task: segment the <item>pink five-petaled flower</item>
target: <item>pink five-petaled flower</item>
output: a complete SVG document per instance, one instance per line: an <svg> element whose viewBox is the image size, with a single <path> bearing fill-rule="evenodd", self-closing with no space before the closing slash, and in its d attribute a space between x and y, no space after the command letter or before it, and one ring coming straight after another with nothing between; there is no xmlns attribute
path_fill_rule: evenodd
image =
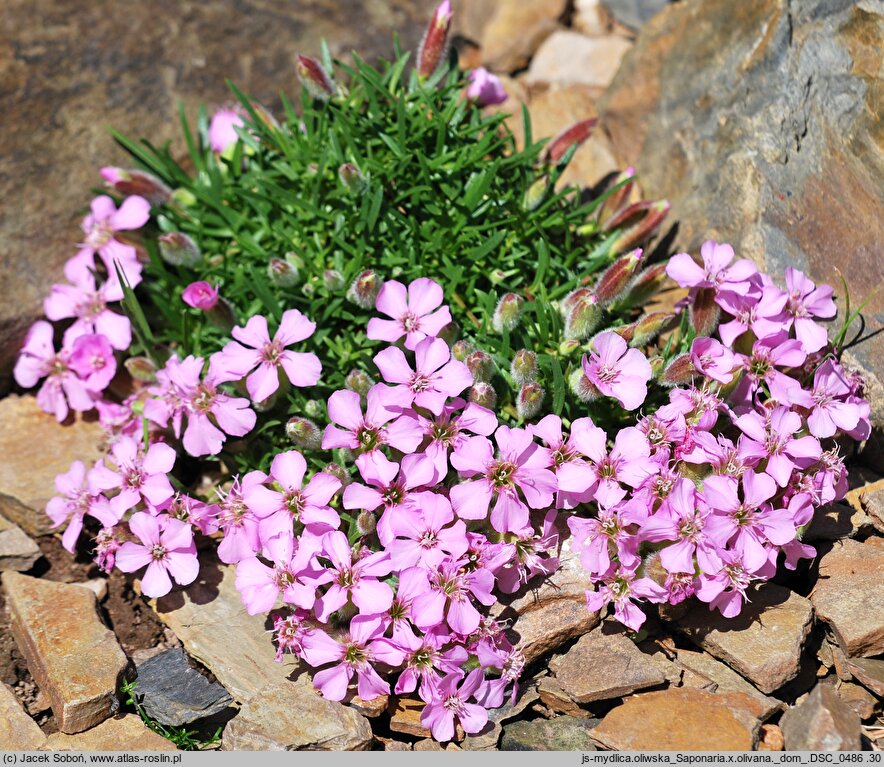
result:
<svg viewBox="0 0 884 767"><path fill-rule="evenodd" d="M714 339L707 337L698 337L692 343L690 353L692 362L697 371L722 384L729 384L733 379L733 371L737 364L734 354L730 350Z"/></svg>
<svg viewBox="0 0 884 767"><path fill-rule="evenodd" d="M390 280L385 282L378 295L375 309L393 319L372 318L368 321L367 338L394 343L405 335L405 347L410 350L414 350L419 342L428 337L436 337L445 326L451 322L451 315L447 306L442 306L443 292L439 284L428 278L418 278L410 283L407 289L401 282Z"/></svg>
<svg viewBox="0 0 884 767"><path fill-rule="evenodd" d="M68 364L84 382L87 388L96 392L102 391L109 385L115 374L117 367L113 349L107 338L100 334L86 334L78 337L74 340Z"/></svg>
<svg viewBox="0 0 884 767"><path fill-rule="evenodd" d="M228 564L237 563L258 553L261 548L259 533L259 520L246 504L244 498L252 488L263 483L266 479L266 475L258 470L247 473L242 479L236 476L230 488L226 493L216 490L220 497L217 519L224 536L218 547L218 556L221 561Z"/></svg>
<svg viewBox="0 0 884 767"><path fill-rule="evenodd" d="M699 573L699 586L695 591L697 598L710 604L710 609L718 609L724 617L732 618L738 615L741 610L746 590L752 581L762 580L747 569L739 553L732 550L721 551L722 566L717 572Z"/></svg>
<svg viewBox="0 0 884 767"><path fill-rule="evenodd" d="M358 392L348 390L337 390L328 398L328 414L331 422L323 432L322 449L345 448L366 452L374 450L383 445L387 445L406 454L414 452L424 436L416 418L410 415L398 416L386 407L388 387L383 384L376 384L367 392L365 414L363 415Z"/></svg>
<svg viewBox="0 0 884 767"><path fill-rule="evenodd" d="M290 535L276 537L265 543L263 553L274 566L269 567L256 557L248 557L239 561L236 566L236 587L249 615L269 612L280 598L287 604L293 604L305 609L312 609L317 591L312 579L322 573L318 566L310 567L315 554L315 547L300 542L296 550L294 538Z"/></svg>
<svg viewBox="0 0 884 767"><path fill-rule="evenodd" d="M391 346L375 355L374 361L386 382L395 384L388 393L388 401L404 408L410 405L425 408L437 416L441 414L446 403L450 398L454 398L473 383L473 378L466 364L451 358L451 350L445 341L437 338L426 338L415 345L415 369L410 367L401 349Z"/></svg>
<svg viewBox="0 0 884 767"><path fill-rule="evenodd" d="M825 285L818 287L801 272L790 266L785 271L788 299L786 310L793 320L796 337L808 353L819 351L828 343L828 337L825 328L814 321L812 317L830 318L835 316L837 309L832 299L833 291L831 286Z"/></svg>
<svg viewBox="0 0 884 767"><path fill-rule="evenodd" d="M614 332L603 332L593 339L594 351L583 358L583 369L585 374L603 395L615 397L626 410L635 410L643 403L647 395L647 382L653 377L649 361L639 349L628 349L626 341Z"/></svg>
<svg viewBox="0 0 884 767"><path fill-rule="evenodd" d="M472 603L471 594L483 605L490 606L497 601L492 592L495 579L489 570L482 568L467 570L466 565L471 563L467 558L455 559L447 557L429 573L429 588L414 598L412 605L413 623L422 630L427 630L440 624L444 618L452 630L465 637L475 631L481 623L481 615Z"/></svg>
<svg viewBox="0 0 884 767"><path fill-rule="evenodd" d="M417 565L433 570L447 555L457 560L464 555L468 548L465 523L461 520L455 520L450 502L443 496L429 492L421 494L419 504L414 508L395 507L389 510L389 529L392 539L385 547L390 554L393 568L398 571Z"/></svg>
<svg viewBox="0 0 884 767"><path fill-rule="evenodd" d="M671 257L666 267L666 274L682 287L697 288L714 288L718 291L726 291L745 295L751 288L750 280L757 272L757 268L749 259L740 259L731 265L734 255L733 248L727 244L722 244L709 240L701 246L702 267L688 253L680 253Z"/></svg>
<svg viewBox="0 0 884 767"><path fill-rule="evenodd" d="M459 722L465 733L475 733L481 731L488 721L488 712L483 706L467 702L479 689L484 679L484 672L482 668L476 668L464 678L462 671L453 672L445 676L438 684L436 691L438 698L427 704L421 714L421 724L430 729L434 738L441 742L452 740L455 734L455 723Z"/></svg>
<svg viewBox="0 0 884 767"><path fill-rule="evenodd" d="M230 146L236 143L239 139L236 129L244 125L244 121L238 110L223 108L216 111L211 118L208 133L210 147L215 152L221 153Z"/></svg>
<svg viewBox="0 0 884 767"><path fill-rule="evenodd" d="M715 300L725 311L732 315L733 319L720 325L717 332L726 346L732 348L739 337L750 329L756 338L763 338L788 330L788 318L784 311L787 299L786 293L771 285L766 285L761 290L760 296L754 295L742 295L735 293L723 293Z"/></svg>
<svg viewBox="0 0 884 767"><path fill-rule="evenodd" d="M303 387L315 385L321 376L321 363L315 354L289 351L286 347L310 337L316 328L315 323L310 321L298 310L292 309L283 313L279 327L271 341L266 318L260 315L253 316L244 327L235 327L231 333L235 341L228 342L221 352L212 357L211 368L218 382L237 380L247 376L246 387L253 402L263 402L279 389L280 367L294 386Z"/></svg>
<svg viewBox="0 0 884 767"><path fill-rule="evenodd" d="M811 392L795 389L790 390L791 401L811 410L806 419L811 434L819 438L833 437L838 431L849 433L857 427L862 416L862 410L858 401L851 397L851 390L847 376L841 366L831 359L827 359L815 372L813 388Z"/></svg>
<svg viewBox="0 0 884 767"><path fill-rule="evenodd" d="M217 287L213 287L208 281L197 281L189 284L184 290L182 294L182 301L191 307L206 311L215 307L219 299L219 293Z"/></svg>
<svg viewBox="0 0 884 767"><path fill-rule="evenodd" d="M346 537L341 531L333 531L322 536L322 549L317 555L330 560L330 566L322 578L318 579L317 584L330 583L329 587L318 602L316 614L320 621L327 622L332 613L342 608L351 600L362 614L372 615L386 611L392 603L393 593L390 586L376 578L388 575L391 571L389 554L383 550L363 557L355 557Z"/></svg>
<svg viewBox="0 0 884 767"><path fill-rule="evenodd" d="M191 584L198 575L199 565L191 527L182 521L166 517L156 517L146 512L136 512L128 522L130 530L140 539L141 543L125 542L116 553L116 566L124 572L134 572L146 566L147 570L142 579L141 590L144 595L150 597L162 597L172 589L172 579L181 586Z"/></svg>
<svg viewBox="0 0 884 767"><path fill-rule="evenodd" d="M493 445L487 438L479 436L466 439L451 456L451 465L467 478L476 477L451 488L450 497L455 512L463 519L485 519L491 500L495 501L491 516L491 524L498 532L522 532L529 524L529 508L542 509L551 505L557 485L555 476L549 469L549 453L536 444L528 431L501 426L494 434L499 450L499 458L494 457ZM524 494L527 504L520 499L519 490Z"/></svg>
<svg viewBox="0 0 884 767"><path fill-rule="evenodd" d="M500 78L493 74L483 67L479 67L471 72L468 78L468 85L466 89L466 97L474 101L479 107L499 104L505 102L508 97L507 93L502 84Z"/></svg>
<svg viewBox="0 0 884 767"><path fill-rule="evenodd" d="M585 462L577 444L583 431L597 429L590 418L578 418L572 423L571 434L566 440L563 433L561 417L554 415L547 415L537 423L526 427L529 432L543 440L547 447L551 468L557 474L557 508L574 509L580 504L592 500L596 479L593 468ZM566 490L560 482L560 475L565 475L565 483L570 489ZM604 432L598 428L599 435L604 439Z"/></svg>
<svg viewBox="0 0 884 767"><path fill-rule="evenodd" d="M94 274L87 271L79 275L74 285L53 284L50 294L44 301L44 310L48 319L55 321L71 318L77 318L65 334L66 339L73 340L78 336L95 333L104 335L115 349L127 350L131 343L131 327L129 319L123 315L112 312L107 308L107 303L123 300L123 291L115 274L97 288Z"/></svg>
<svg viewBox="0 0 884 767"><path fill-rule="evenodd" d="M63 547L70 552L74 551L76 542L83 527L83 517L87 514L96 518L106 527L111 527L119 520L119 516L113 513L107 500L101 493L106 488L102 485L93 471L87 472L83 462L77 460L71 464L69 471L55 476L55 485L60 495L52 498L47 504L46 512L54 524L55 528L70 520L62 538Z"/></svg>
<svg viewBox="0 0 884 767"><path fill-rule="evenodd" d="M821 446L817 439L809 435L796 438L792 435L802 429L802 419L798 414L785 407L778 407L770 414L767 423L763 416L756 412L746 413L736 419L736 424L750 439L747 447L753 449L759 455L767 458L766 472L775 480L780 487L786 487L797 463L809 463L821 457Z"/></svg>
<svg viewBox="0 0 884 767"><path fill-rule="evenodd" d="M93 470L104 489L119 488L120 492L110 501L114 510L120 517L126 511L136 506L143 498L148 504L156 506L170 499L175 493L167 475L174 466L176 454L173 448L163 443L153 443L146 451L142 451L139 443L131 437L123 436L111 448L110 456L116 467L114 471L103 464L98 464Z"/></svg>
<svg viewBox="0 0 884 767"><path fill-rule="evenodd" d="M600 584L598 590L586 592L587 606L591 613L600 610L609 603L613 602L615 618L630 629L638 631L645 620L645 615L632 601L639 599L646 599L653 602L662 602L668 593L649 578L637 577L635 573L622 569L616 572L607 581Z"/></svg>

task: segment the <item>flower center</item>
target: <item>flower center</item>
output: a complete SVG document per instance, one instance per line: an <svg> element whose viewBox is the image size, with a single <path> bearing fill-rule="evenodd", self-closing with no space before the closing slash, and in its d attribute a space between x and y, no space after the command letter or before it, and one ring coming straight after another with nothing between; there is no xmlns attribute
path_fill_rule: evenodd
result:
<svg viewBox="0 0 884 767"><path fill-rule="evenodd" d="M351 643L347 645L344 656L344 661L349 664L356 666L361 665L367 661L368 655L364 647L354 643Z"/></svg>
<svg viewBox="0 0 884 767"><path fill-rule="evenodd" d="M191 405L195 411L207 414L211 411L214 403L216 393L213 388L201 382L198 387L196 393L191 400Z"/></svg>
<svg viewBox="0 0 884 767"><path fill-rule="evenodd" d="M596 375L599 380L604 383L612 383L617 376L617 370L608 366L602 366L596 371Z"/></svg>
<svg viewBox="0 0 884 767"><path fill-rule="evenodd" d="M428 376L420 372L416 372L412 376L409 383L409 389L415 393L420 393L425 391L431 387L431 381Z"/></svg>
<svg viewBox="0 0 884 767"><path fill-rule="evenodd" d="M349 589L354 587L358 581L358 575L352 567L346 567L337 571L336 583L342 588Z"/></svg>
<svg viewBox="0 0 884 767"><path fill-rule="evenodd" d="M166 557L167 553L166 548L161 545L157 544L152 547L151 551L151 555L154 560L158 561L162 560Z"/></svg>
<svg viewBox="0 0 884 767"><path fill-rule="evenodd" d="M513 486L512 477L517 469L516 465L511 462L505 461L494 461L487 473L487 478L498 491L505 488L509 488Z"/></svg>
<svg viewBox="0 0 884 767"><path fill-rule="evenodd" d="M86 244L90 247L97 250L101 248L109 242L114 237L114 232L108 221L95 221L92 225L90 230L86 237Z"/></svg>
<svg viewBox="0 0 884 767"><path fill-rule="evenodd" d="M380 442L380 436L378 428L364 424L357 430L356 437L360 448L366 451L374 449Z"/></svg>
<svg viewBox="0 0 884 767"><path fill-rule="evenodd" d="M137 468L133 468L128 471L125 479L127 486L131 488L139 488L143 484L144 478L143 472Z"/></svg>
<svg viewBox="0 0 884 767"><path fill-rule="evenodd" d="M280 343L276 341L265 344L262 348L260 354L262 362L277 366L280 364L280 358L284 350L284 349Z"/></svg>
<svg viewBox="0 0 884 767"><path fill-rule="evenodd" d="M295 520L299 519L305 505L305 503L300 491L289 491L284 496L284 502L287 509Z"/></svg>
<svg viewBox="0 0 884 767"><path fill-rule="evenodd" d="M411 312L407 312L401 316L401 323L404 330L410 333L420 329L420 318Z"/></svg>
<svg viewBox="0 0 884 767"><path fill-rule="evenodd" d="M430 530L426 530L418 541L419 546L425 549L431 549L437 547L438 541L435 531Z"/></svg>
<svg viewBox="0 0 884 767"><path fill-rule="evenodd" d="M430 432L431 440L440 443L446 447L450 447L456 437L459 433L458 427L453 423L440 423L434 422L431 427Z"/></svg>
<svg viewBox="0 0 884 767"><path fill-rule="evenodd" d="M400 504L404 501L406 494L404 487L396 481L385 490L382 496L383 502L385 506L395 506Z"/></svg>

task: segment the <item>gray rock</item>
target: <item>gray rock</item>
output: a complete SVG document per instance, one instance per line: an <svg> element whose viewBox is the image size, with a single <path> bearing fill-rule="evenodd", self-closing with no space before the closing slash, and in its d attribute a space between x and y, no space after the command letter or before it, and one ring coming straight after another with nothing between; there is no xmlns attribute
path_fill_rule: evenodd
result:
<svg viewBox="0 0 884 767"><path fill-rule="evenodd" d="M841 503L831 503L817 509L809 525L802 538L805 542L829 541L855 537L872 530L873 521L870 516L848 505Z"/></svg>
<svg viewBox="0 0 884 767"><path fill-rule="evenodd" d="M785 739L785 749L791 751L861 751L861 725L859 717L837 694L831 685L818 684L804 702L786 712L779 723Z"/></svg>
<svg viewBox="0 0 884 767"><path fill-rule="evenodd" d="M668 4L669 0L602 0L602 4L616 21L634 30L638 30L648 21Z"/></svg>
<svg viewBox="0 0 884 767"><path fill-rule="evenodd" d="M4 750L23 750L27 751L38 750L45 741L46 737L33 719L27 714L11 688L0 681L0 747Z"/></svg>
<svg viewBox="0 0 884 767"><path fill-rule="evenodd" d="M598 723L599 719L585 719L568 716L561 716L548 720L518 721L505 726L500 748L501 751L595 751L596 748L590 737L590 732Z"/></svg>
<svg viewBox="0 0 884 767"><path fill-rule="evenodd" d="M41 554L40 550L36 543L22 531L19 527L0 516L0 571L11 570L22 572L31 569Z"/></svg>
<svg viewBox="0 0 884 767"><path fill-rule="evenodd" d="M180 648L171 648L137 666L137 687L135 692L146 712L163 725L180 726L218 714L226 709L232 702L232 698L220 684L211 682L190 665L184 651Z"/></svg>

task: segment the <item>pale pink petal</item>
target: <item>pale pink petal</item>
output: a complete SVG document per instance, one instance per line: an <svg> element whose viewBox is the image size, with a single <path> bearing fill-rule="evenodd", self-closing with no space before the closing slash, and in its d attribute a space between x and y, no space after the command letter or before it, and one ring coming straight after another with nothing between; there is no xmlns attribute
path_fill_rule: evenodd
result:
<svg viewBox="0 0 884 767"><path fill-rule="evenodd" d="M306 387L315 385L320 379L322 371L322 366L318 357L312 353L285 351L280 357L281 364L291 384L298 387Z"/></svg>

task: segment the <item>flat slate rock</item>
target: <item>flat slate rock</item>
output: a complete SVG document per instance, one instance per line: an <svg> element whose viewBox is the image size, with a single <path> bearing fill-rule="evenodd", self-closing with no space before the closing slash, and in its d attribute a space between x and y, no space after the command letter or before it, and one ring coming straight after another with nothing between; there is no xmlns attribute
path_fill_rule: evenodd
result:
<svg viewBox="0 0 884 767"><path fill-rule="evenodd" d="M12 633L40 690L48 696L59 730L64 733L76 733L93 727L115 713L119 706L117 695L128 661L112 631L105 626L98 613L95 593L80 586L39 579L7 571L1 578L10 612Z"/></svg>
<svg viewBox="0 0 884 767"><path fill-rule="evenodd" d="M174 743L147 728L139 716L131 713L107 720L88 730L77 734L55 733L47 738L44 749L50 751L132 751L173 752L178 750Z"/></svg>
<svg viewBox="0 0 884 767"><path fill-rule="evenodd" d="M162 724L169 726L182 726L221 713L232 703L232 698L220 684L211 682L190 665L186 653L180 648L171 648L149 659L137 666L137 686L135 693L147 713Z"/></svg>
<svg viewBox="0 0 884 767"><path fill-rule="evenodd" d="M750 680L762 693L771 693L798 675L802 647L812 625L813 610L809 601L785 588L772 583L765 583L754 592L737 618L726 618L703 603L699 603L677 622L677 627L693 641Z"/></svg>
<svg viewBox="0 0 884 767"><path fill-rule="evenodd" d="M39 749L47 738L34 720L28 715L12 689L4 683L0 683L0 750L12 750L33 751Z"/></svg>
<svg viewBox="0 0 884 767"><path fill-rule="evenodd" d="M849 656L871 657L884 653L884 549L852 540L835 542L831 550L823 555L819 564L819 579L810 597L819 618L829 624L844 652Z"/></svg>
<svg viewBox="0 0 884 767"><path fill-rule="evenodd" d="M600 720L580 718L569 716L560 716L548 720L544 719L514 722L505 726L500 746L500 751L595 751L596 747L589 735Z"/></svg>
<svg viewBox="0 0 884 767"><path fill-rule="evenodd" d="M785 749L791 751L861 751L861 724L859 716L845 701L840 698L831 685L819 683L806 699L799 705L786 712L780 722L785 741Z"/></svg>
<svg viewBox="0 0 884 767"><path fill-rule="evenodd" d="M24 572L31 569L41 555L41 551L35 542L18 526L0 516L0 571L10 570Z"/></svg>

